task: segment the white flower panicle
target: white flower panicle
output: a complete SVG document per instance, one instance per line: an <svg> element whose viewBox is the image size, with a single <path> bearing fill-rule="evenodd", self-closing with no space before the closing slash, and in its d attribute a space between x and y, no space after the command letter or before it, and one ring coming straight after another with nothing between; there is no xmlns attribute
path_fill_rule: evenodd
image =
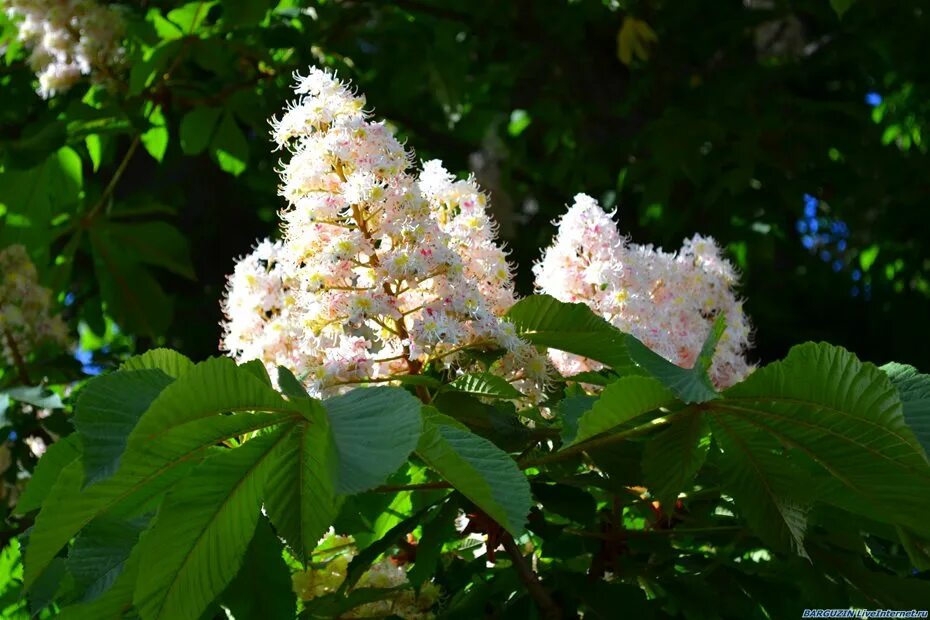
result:
<svg viewBox="0 0 930 620"><path fill-rule="evenodd" d="M42 345L51 343L64 347L69 344L67 328L60 316L53 313L51 306L51 291L39 285L36 270L23 246L16 244L0 250L0 273L2 277L0 284L0 350L6 365L12 367L21 365L31 353Z"/></svg>
<svg viewBox="0 0 930 620"><path fill-rule="evenodd" d="M274 141L291 155L282 165L280 192L289 204L281 213L285 241L278 247L282 286L290 301L270 305L287 309L276 328L294 340L285 347L276 335L263 335L274 323L243 314L266 312L267 300L248 299L266 294L269 284L256 288L237 272L254 273L254 267L236 267L227 300L226 348L239 360L260 359L270 366L282 361L317 394L338 391L355 384L419 373L428 364L451 365L463 350L501 348L509 352L499 367L504 373L519 367L533 369L510 378L538 397L546 378L545 358L517 336L512 325L500 317L515 299L509 266L502 250L494 243L494 231L486 212L487 200L472 180L457 181L436 162L427 163L419 180L410 173L413 158L384 123L371 121L363 99L329 73L312 68L307 76L297 76L296 93L301 96L272 124ZM258 342L275 345L246 346Z"/></svg>
<svg viewBox="0 0 930 620"><path fill-rule="evenodd" d="M622 331L633 335L662 357L682 367L693 366L716 317L722 314L726 321L726 329L717 347L710 371L711 378L719 388L725 388L741 380L754 369L745 359L750 343L751 329L741 302L733 292L738 280L735 271L712 238L698 235L686 240L678 253L668 253L649 245L632 244L621 236L610 214L606 213L593 198L579 193L570 209L557 221L558 231L553 242L533 269L538 290L566 302L581 302ZM559 352L552 355L553 365L566 376L599 367L590 360Z"/></svg>
<svg viewBox="0 0 930 620"><path fill-rule="evenodd" d="M84 76L90 76L96 83L108 83L112 78L111 69L122 62L124 53L121 43L123 23L119 15L112 10L91 0L6 0L6 11L8 16L18 21L18 38L32 51L28 62L39 78L38 92L44 99L69 89Z"/></svg>

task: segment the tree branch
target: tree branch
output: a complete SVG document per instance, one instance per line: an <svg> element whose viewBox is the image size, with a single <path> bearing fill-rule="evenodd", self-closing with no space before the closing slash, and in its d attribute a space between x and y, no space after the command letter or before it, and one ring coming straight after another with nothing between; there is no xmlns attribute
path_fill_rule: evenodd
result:
<svg viewBox="0 0 930 620"><path fill-rule="evenodd" d="M562 617L562 611L550 594L543 586L538 576L529 565L510 534L504 534L501 539L501 543L511 560L516 571L540 610L542 617L547 620L556 620Z"/></svg>

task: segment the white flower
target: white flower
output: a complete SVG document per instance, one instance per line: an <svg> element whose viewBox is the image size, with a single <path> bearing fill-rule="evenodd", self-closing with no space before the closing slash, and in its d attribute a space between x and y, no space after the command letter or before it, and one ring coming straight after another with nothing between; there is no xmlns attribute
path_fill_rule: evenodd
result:
<svg viewBox="0 0 930 620"><path fill-rule="evenodd" d="M260 359L270 366L281 363L305 379L314 394L337 392L361 382L418 373L428 364L447 366L458 361L464 349L506 349L509 357L528 346L516 336L511 325L501 317L515 301L511 273L486 210L487 200L472 179L457 181L437 162L427 162L419 179L410 172L413 159L387 126L369 119L364 100L332 75L314 68L305 76L296 76L298 98L272 126L273 140L290 154L281 165L281 194L289 204L281 213L284 241L274 248L282 266L279 273L257 271L254 256L237 264L224 306L228 317L224 346L238 360ZM532 397L539 397L546 378L544 365L538 373L508 371L510 377L525 384ZM269 302L276 295L288 295L294 302L286 307ZM277 339L264 336L274 322ZM506 358L498 369L509 368Z"/></svg>
<svg viewBox="0 0 930 620"><path fill-rule="evenodd" d="M557 223L558 231L553 243L534 267L537 290L567 302L582 302L622 331L632 334L653 350L676 365L692 367L715 318L722 314L728 326L717 347L710 373L719 388L728 387L745 377L753 368L744 357L750 344L751 330L741 302L732 291L737 282L735 271L712 238L698 235L685 241L678 253L667 253L649 246L631 244L622 238L610 214L604 212L593 198L579 193L573 205ZM551 355L552 363L566 376L600 367L589 359L554 351Z"/></svg>
<svg viewBox="0 0 930 620"><path fill-rule="evenodd" d="M67 327L59 315L53 313L51 291L39 284L36 269L23 246L16 244L0 250L0 327L0 352L7 365L16 366L41 345L51 343L64 347L69 346Z"/></svg>
<svg viewBox="0 0 930 620"><path fill-rule="evenodd" d="M91 76L96 83L108 83L111 79L111 69L122 62L124 54L120 41L123 31L123 21L114 11L91 0L6 0L6 14L19 22L18 39L31 49L30 64L39 79L38 93L45 99L69 89L84 76Z"/></svg>

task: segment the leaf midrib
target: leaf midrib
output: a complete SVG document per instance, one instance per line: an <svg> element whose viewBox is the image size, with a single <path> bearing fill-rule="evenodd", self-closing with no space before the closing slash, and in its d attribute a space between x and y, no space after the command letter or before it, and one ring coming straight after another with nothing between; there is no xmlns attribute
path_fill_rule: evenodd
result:
<svg viewBox="0 0 930 620"><path fill-rule="evenodd" d="M215 441L211 441L210 445L201 445L180 456L176 459L168 461L165 465L135 483L122 493L114 496L112 500L105 503L86 518L81 520L77 532L82 529L95 518L105 512L161 475L175 467L192 459L200 452L213 445ZM271 424L247 428L243 431L230 434L216 438L216 441L222 441L238 436L244 432L251 432L272 426L281 422L277 421ZM49 562L46 565L31 583L32 583L47 570ZM98 484L106 484L105 479Z"/></svg>
<svg viewBox="0 0 930 620"><path fill-rule="evenodd" d="M783 415L763 409L757 409L728 406L721 401L714 401L711 411L729 411L733 413L745 413L766 416L793 423L836 437L868 453L914 474L930 480L930 473L917 470L910 465L899 462L885 454L844 435L822 426L800 419ZM897 434L889 431L886 427L875 424L875 427L886 432L900 441L902 445L914 450L914 446L904 440ZM741 416L741 418L752 424L769 432L783 436L783 434L767 426L761 426L749 416ZM840 410L826 408L840 415L844 415L852 419L860 420L862 419L848 414ZM790 444L798 444L795 440L785 437ZM800 404L812 404L801 401ZM915 450L914 454L920 455Z"/></svg>
<svg viewBox="0 0 930 620"><path fill-rule="evenodd" d="M717 422L722 428L726 430L732 441L738 446L757 474L757 478L761 481L767 495L775 506L791 538L795 540L801 550L803 550L803 539L799 541L795 538L795 534L789 525L782 509L782 505L777 495L768 482L768 477L763 475L764 469L758 463L754 457L753 453L743 441L739 434L732 429L713 412L711 412Z"/></svg>
<svg viewBox="0 0 930 620"><path fill-rule="evenodd" d="M244 483L254 472L257 467L262 464L289 434L289 432L282 432L280 437L275 440L260 457L256 459L253 463L235 484L211 516L206 525L201 531L185 555L180 566L174 573L174 578L166 590L166 594L161 600L156 617L161 617L165 605L180 582L179 576L187 566L195 550L202 542L209 525L215 521L217 516L228 504Z"/></svg>

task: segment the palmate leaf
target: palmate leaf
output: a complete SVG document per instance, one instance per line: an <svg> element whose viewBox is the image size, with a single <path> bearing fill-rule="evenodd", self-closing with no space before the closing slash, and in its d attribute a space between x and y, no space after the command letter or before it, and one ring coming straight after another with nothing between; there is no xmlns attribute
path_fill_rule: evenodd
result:
<svg viewBox="0 0 930 620"><path fill-rule="evenodd" d="M244 367L240 367L230 358L210 358L198 364L160 394L141 418L132 433L131 439L139 441L157 441L161 434L198 420L210 418L222 413L252 411L299 413L306 406L299 401L288 402L267 383Z"/></svg>
<svg viewBox="0 0 930 620"><path fill-rule="evenodd" d="M113 477L84 488L83 463L77 459L63 469L36 518L25 557L24 587L28 589L44 572L53 558L81 529L100 516L134 516L152 506L152 501L191 472L193 467L218 450L214 445L245 434L286 422L294 418L285 413L245 413L198 421L160 436L159 441L132 443L122 458L120 468Z"/></svg>
<svg viewBox="0 0 930 620"><path fill-rule="evenodd" d="M469 431L465 426L429 407L424 407L424 431L417 447L417 455L455 488L515 536L521 534L532 504L529 483L512 458L489 441Z"/></svg>
<svg viewBox="0 0 930 620"><path fill-rule="evenodd" d="M84 487L83 460L73 459L62 470L37 518L27 551L26 588L42 581L59 550L86 527L80 539L92 540L97 525L158 510L157 522L146 535L134 601L143 618L197 618L235 576L264 502L281 533L301 556L307 553L334 519L342 499L336 494L380 484L404 462L421 435L420 403L402 388L362 388L322 404L296 391L289 401L272 389L264 368L252 363L241 366L226 358L214 359L189 367L171 355L161 354L135 361L135 370L123 370L90 383L81 402L87 419L139 417L133 429L128 422L112 425L112 433L91 434L88 450L120 460L116 474ZM105 590L115 576L88 570L85 576ZM114 403L117 394L139 399L127 408ZM174 380L153 366L161 365L180 375ZM231 444L257 433L255 437L232 449L219 446ZM149 389L142 379L156 380L161 390ZM109 589L100 598L110 602ZM341 480L349 491L337 489Z"/></svg>
<svg viewBox="0 0 930 620"><path fill-rule="evenodd" d="M268 475L279 465L284 443L290 432L290 427L281 427L254 438L238 448L227 450L207 460L172 490L159 510L156 523L142 543L141 565L134 598L135 606L146 620L197 618L209 604L235 577L259 519L263 489Z"/></svg>
<svg viewBox="0 0 930 620"><path fill-rule="evenodd" d="M703 404L726 454L737 455L734 446L745 445L747 458L756 458L759 477L791 477L795 488L816 488L817 499L886 523L906 527L922 537L930 533L926 515L930 509L930 468L920 445L905 421L901 402L888 377L873 365L861 362L842 347L810 343L792 348L786 359L763 368L724 393L724 398ZM760 505L738 504L741 511L761 510ZM794 473L785 466L790 462L804 469ZM730 467L745 467L745 463L730 463Z"/></svg>
<svg viewBox="0 0 930 620"><path fill-rule="evenodd" d="M83 463L76 460L63 470L37 518L26 554L25 584L27 588L42 574L55 554L80 530L98 516L132 513L169 488L221 442L287 421L302 420L306 404L288 402L251 373L238 367L230 359L212 359L197 365L161 391L143 415L129 437L126 450L120 458L120 468L114 476L90 486L83 493Z"/></svg>

